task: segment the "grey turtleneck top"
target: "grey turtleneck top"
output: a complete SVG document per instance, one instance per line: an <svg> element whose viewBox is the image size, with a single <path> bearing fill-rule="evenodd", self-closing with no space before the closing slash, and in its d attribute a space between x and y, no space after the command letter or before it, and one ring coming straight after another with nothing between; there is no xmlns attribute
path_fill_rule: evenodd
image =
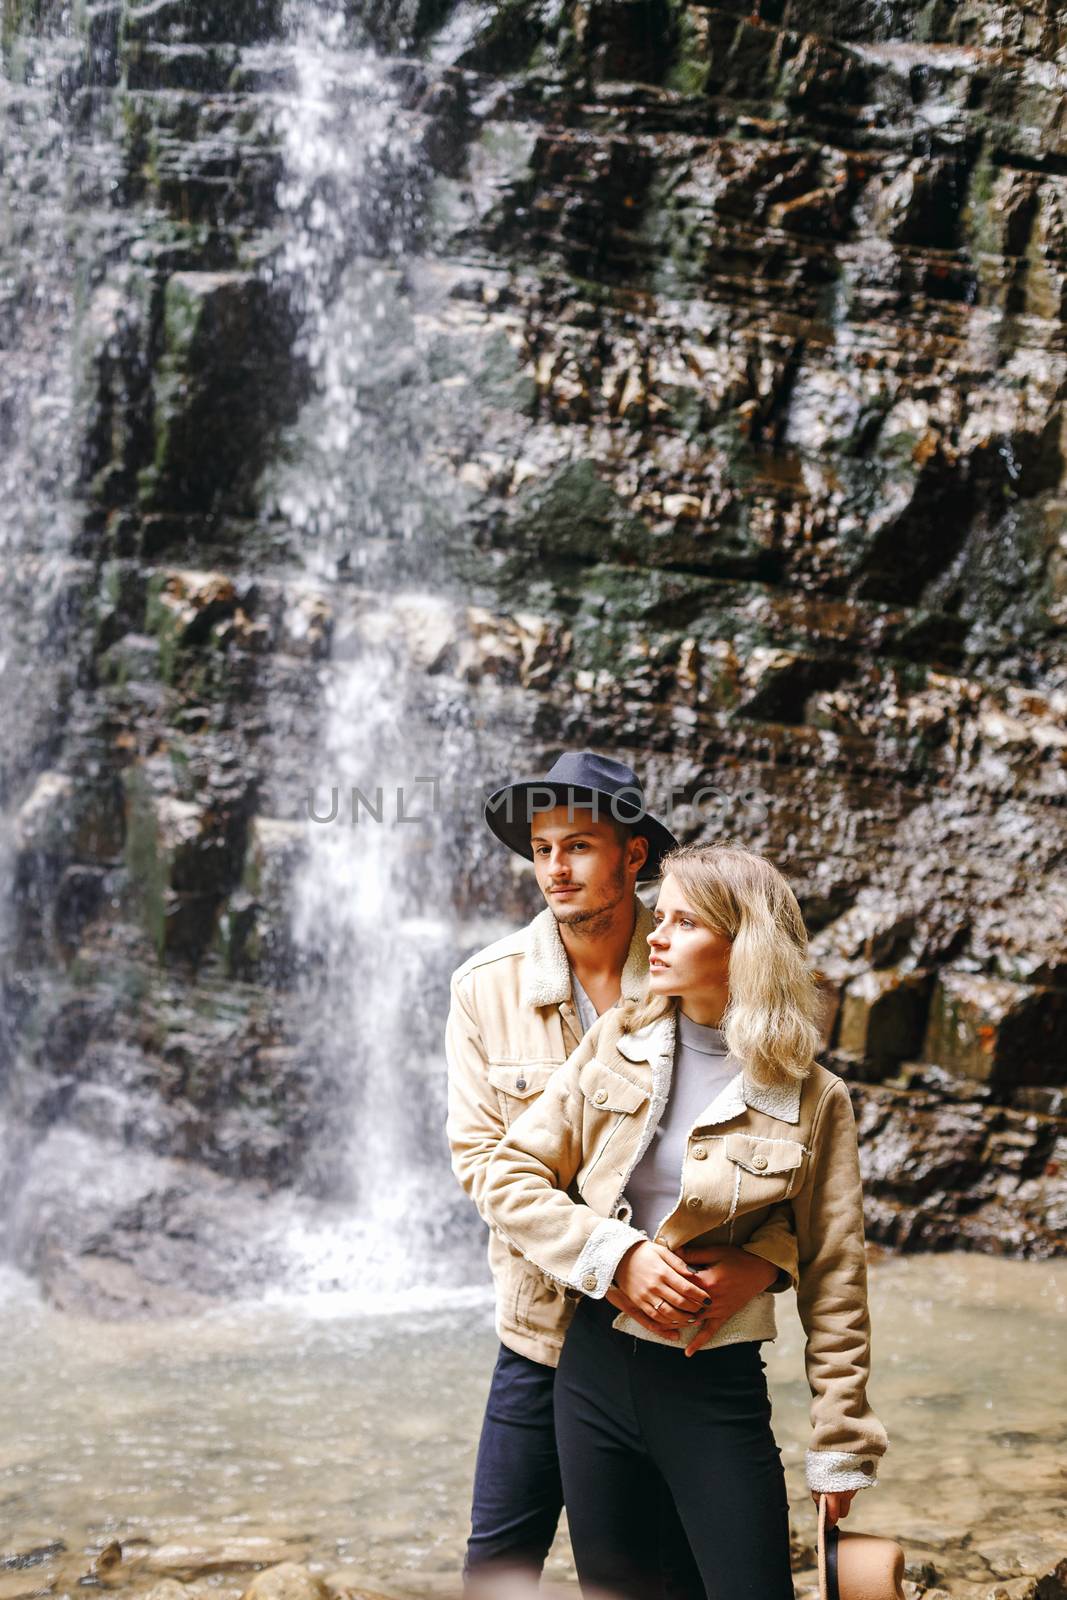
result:
<svg viewBox="0 0 1067 1600"><path fill-rule="evenodd" d="M660 1223L674 1210L680 1195L682 1170L689 1132L720 1091L742 1068L727 1052L723 1034L719 1029L697 1024L679 1011L672 1077L667 1105L649 1146L630 1177L625 1196L632 1206L632 1225L654 1239Z"/></svg>
<svg viewBox="0 0 1067 1600"><path fill-rule="evenodd" d="M592 1027L598 1018L598 1013L593 1002L579 981L572 967L571 971L573 1000L579 1016L583 1037Z"/></svg>

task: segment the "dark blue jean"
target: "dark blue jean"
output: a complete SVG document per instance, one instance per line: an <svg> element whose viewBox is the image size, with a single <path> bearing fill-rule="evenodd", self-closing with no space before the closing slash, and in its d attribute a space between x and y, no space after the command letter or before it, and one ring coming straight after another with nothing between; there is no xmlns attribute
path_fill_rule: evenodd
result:
<svg viewBox="0 0 1067 1600"><path fill-rule="evenodd" d="M788 1503L781 1457L771 1429L771 1406L758 1342L748 1341L701 1351L690 1359L676 1349L613 1331L614 1310L602 1302L582 1301L566 1337L555 1385L556 1430L572 1547L583 1593L607 1593L619 1600L657 1600L662 1593L662 1550L655 1506L664 1486L673 1501L709 1600L795 1600L790 1568Z"/></svg>
<svg viewBox="0 0 1067 1600"><path fill-rule="evenodd" d="M464 1578L469 1588L491 1576L515 1571L536 1582L555 1536L563 1501L554 1422L555 1371L501 1346L492 1379L478 1451L473 1494L472 1527L464 1567ZM657 1600L705 1600L705 1590L670 1497L659 1485L651 1513L656 1520L658 1557Z"/></svg>

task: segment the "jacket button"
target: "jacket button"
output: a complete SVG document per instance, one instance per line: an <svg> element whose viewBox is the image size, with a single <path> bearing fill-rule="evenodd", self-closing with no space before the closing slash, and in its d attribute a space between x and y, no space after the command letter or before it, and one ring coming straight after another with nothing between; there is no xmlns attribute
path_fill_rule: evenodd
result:
<svg viewBox="0 0 1067 1600"><path fill-rule="evenodd" d="M694 1159L698 1160L702 1160L706 1158L707 1152L705 1147L698 1145L693 1148L692 1153Z"/></svg>
<svg viewBox="0 0 1067 1600"><path fill-rule="evenodd" d="M598 1105L604 1105L608 1099L608 1092L604 1089L599 1089L594 1096L594 1103Z"/></svg>
<svg viewBox="0 0 1067 1600"><path fill-rule="evenodd" d="M696 1210L700 1208L702 1203L699 1197L695 1196L691 1196L687 1202L688 1208L691 1210Z"/></svg>
<svg viewBox="0 0 1067 1600"><path fill-rule="evenodd" d="M590 1293L597 1288L597 1277L595 1273L589 1273L583 1276L582 1283L582 1288Z"/></svg>
<svg viewBox="0 0 1067 1600"><path fill-rule="evenodd" d="M516 1084L517 1089L521 1091L526 1089L527 1085L527 1080L523 1077L519 1077Z"/></svg>
<svg viewBox="0 0 1067 1600"><path fill-rule="evenodd" d="M753 1159L753 1165L756 1169L761 1170L765 1169L767 1165L767 1157L762 1155L756 1155Z"/></svg>

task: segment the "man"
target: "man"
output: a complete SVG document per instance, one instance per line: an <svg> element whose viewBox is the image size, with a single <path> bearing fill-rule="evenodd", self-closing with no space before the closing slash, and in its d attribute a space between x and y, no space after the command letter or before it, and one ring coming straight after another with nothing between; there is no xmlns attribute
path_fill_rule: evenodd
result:
<svg viewBox="0 0 1067 1600"><path fill-rule="evenodd" d="M646 812L636 774L622 763L585 751L561 755L545 778L520 781L498 790L486 804L486 822L499 840L532 863L547 907L524 929L477 952L453 974L446 1043L449 1071L448 1133L456 1176L479 1208L489 1159L508 1125L542 1092L552 1072L571 1054L601 1012L641 994L647 977L651 914L634 895L635 883L657 877L660 859L676 842L666 828ZM552 1412L554 1369L578 1295L543 1277L495 1233L490 1233L489 1258L497 1295L497 1330L501 1341L479 1444L465 1575L468 1584L509 1571L537 1581L555 1534L562 1503ZM795 1243L782 1226L769 1224L742 1249L722 1247L693 1256L707 1270L695 1275L713 1296L715 1325L721 1325L757 1292L789 1286L795 1265ZM663 1497L664 1585L674 1592L703 1597L704 1592L667 1494ZM661 1334L666 1328L649 1321L615 1288L608 1301Z"/></svg>

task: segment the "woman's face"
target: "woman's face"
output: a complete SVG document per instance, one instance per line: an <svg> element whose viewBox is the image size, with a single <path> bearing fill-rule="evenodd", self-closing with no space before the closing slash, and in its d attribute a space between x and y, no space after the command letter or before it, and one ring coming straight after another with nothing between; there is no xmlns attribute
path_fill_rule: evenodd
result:
<svg viewBox="0 0 1067 1600"><path fill-rule="evenodd" d="M732 943L726 936L702 923L686 899L673 875L669 874L663 879L654 913L656 927L648 936L650 951L650 993L678 997L683 1002L695 1002L701 1011L709 1008L721 1012L728 996L729 962ZM683 1007L691 1013L691 1004Z"/></svg>

